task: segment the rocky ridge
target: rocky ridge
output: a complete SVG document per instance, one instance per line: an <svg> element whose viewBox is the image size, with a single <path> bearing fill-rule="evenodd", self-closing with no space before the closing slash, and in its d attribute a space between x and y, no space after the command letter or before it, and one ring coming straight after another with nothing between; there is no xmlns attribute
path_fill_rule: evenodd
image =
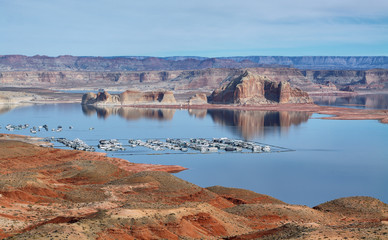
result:
<svg viewBox="0 0 388 240"><path fill-rule="evenodd" d="M45 70L39 71L0 71L0 82L3 87L20 87L24 88L33 87L56 89L92 89L96 90L100 88L119 90L123 90L129 87L148 91L160 89L167 89L176 91L199 90L211 91L218 87L222 84L242 74L247 69L225 68L212 68L208 69L193 70L129 71L49 71ZM314 91L319 90L323 91L337 89L330 86L337 86L338 89L349 85L363 89L388 88L388 69L358 70L300 70L293 68L250 68L247 70L260 75L265 75L275 81L289 81L292 87L297 87L307 91Z"/></svg>
<svg viewBox="0 0 388 240"><path fill-rule="evenodd" d="M54 71L141 71L168 70L184 70L197 69L220 68L234 68L271 67L293 67L301 69L338 70L362 70L376 68L388 68L388 57L384 56L350 56L346 57L336 56L307 56L299 57L277 56L253 56L231 57L220 57L212 58L184 56L180 57L107 57L85 57L65 55L56 57L52 57L36 55L31 57L22 55L0 55L0 71L37 71L41 70Z"/></svg>

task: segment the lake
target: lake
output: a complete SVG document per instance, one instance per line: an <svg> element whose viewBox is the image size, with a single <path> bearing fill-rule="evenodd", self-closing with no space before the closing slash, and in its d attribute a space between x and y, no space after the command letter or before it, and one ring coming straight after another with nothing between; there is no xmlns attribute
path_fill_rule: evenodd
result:
<svg viewBox="0 0 388 240"><path fill-rule="evenodd" d="M321 96L313 97L315 103L319 105L328 106L333 106L346 107L366 109L388 109L388 94L379 93L381 94L364 94L353 96Z"/></svg>
<svg viewBox="0 0 388 240"><path fill-rule="evenodd" d="M179 165L190 169L174 175L203 187L218 185L248 189L260 193L272 196L288 203L312 206L341 197L356 196L371 196L388 203L388 125L374 120L327 120L319 119L323 115L298 112L212 110L139 109L127 108L105 108L83 107L78 104L52 104L12 108L5 106L0 109L0 132L47 137L79 138L91 145L97 145L99 139L114 138L127 145L129 139L202 138L225 137L253 141L286 148L294 151L248 154L236 153L185 154L180 152L165 154L144 148L129 148L122 152L109 152L109 156L120 157L136 163L148 163L172 165ZM26 124L31 127L47 124L50 130L31 134L28 129L9 132L4 127L8 124ZM62 132L52 132L50 128L57 128L58 124L64 128Z"/></svg>

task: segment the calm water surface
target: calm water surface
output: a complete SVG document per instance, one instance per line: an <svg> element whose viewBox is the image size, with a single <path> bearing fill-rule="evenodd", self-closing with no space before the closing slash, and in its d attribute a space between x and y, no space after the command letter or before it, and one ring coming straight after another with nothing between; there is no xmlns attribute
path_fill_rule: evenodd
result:
<svg viewBox="0 0 388 240"><path fill-rule="evenodd" d="M0 107L0 133L10 133L3 128L8 124L22 124L27 123L31 126L48 125L50 129L61 125L65 129L61 132L38 132L35 136L48 137L64 137L72 139L77 137L92 145L96 145L99 139L117 138L125 145L129 139L172 138L217 137L225 137L250 140L288 148L295 150L291 152L252 154L226 153L220 154L173 154L151 155L149 149L129 148L124 152L117 152L109 155L126 159L132 162L179 165L190 169L175 175L203 187L218 185L248 189L275 197L288 203L312 206L337 198L360 195L372 196L388 203L388 125L372 121L320 120L321 115L296 112L246 111L214 110L178 110L160 109L100 108L82 107L78 104L56 104L14 108ZM11 133L31 135L27 129ZM68 126L74 127L71 131ZM94 130L88 129L94 126Z"/></svg>
<svg viewBox="0 0 388 240"><path fill-rule="evenodd" d="M313 97L315 103L319 105L330 106L335 106L346 107L366 109L388 109L388 94L366 94L354 96L339 97L337 96L323 96Z"/></svg>

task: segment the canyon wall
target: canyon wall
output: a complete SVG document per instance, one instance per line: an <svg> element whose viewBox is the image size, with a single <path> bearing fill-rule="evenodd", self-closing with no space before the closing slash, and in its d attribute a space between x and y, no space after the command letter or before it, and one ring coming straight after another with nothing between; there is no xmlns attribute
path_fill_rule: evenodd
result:
<svg viewBox="0 0 388 240"><path fill-rule="evenodd" d="M208 68L210 69L196 70L154 71L141 71L133 72L129 71L117 72L81 71L0 71L0 83L2 87L29 87L54 88L72 88L95 89L101 88L116 87L122 90L131 88L135 88L153 90L161 89L176 90L196 90L201 89L210 91L229 81L237 76L241 75L246 69L224 68ZM317 89L321 86L328 86L333 83L340 88L344 86L351 85L359 87L384 88L388 88L388 69L356 70L306 70L302 71L294 68L249 68L249 71L256 74L267 76L275 81L286 81L290 82L291 86L300 88L304 90L312 90Z"/></svg>

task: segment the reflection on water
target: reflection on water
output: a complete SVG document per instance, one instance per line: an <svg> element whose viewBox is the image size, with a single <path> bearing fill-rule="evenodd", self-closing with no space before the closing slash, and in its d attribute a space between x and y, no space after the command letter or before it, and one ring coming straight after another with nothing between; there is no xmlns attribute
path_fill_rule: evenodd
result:
<svg viewBox="0 0 388 240"><path fill-rule="evenodd" d="M189 109L188 111L189 115L203 120L208 114L214 122L220 125L233 127L235 128L231 128L234 132L236 134L247 140L250 140L257 136L261 136L270 132L272 133L277 132L281 134L287 132L289 127L293 125L298 125L307 121L311 117L312 113L302 112L288 112L284 111L280 112L272 111L254 111L234 110L212 109ZM88 116L96 114L100 118L106 119L111 115L117 115L128 120L135 120L143 118L162 120L172 120L176 110L174 109L154 109L140 108L118 107L103 107L87 106L82 106L83 113Z"/></svg>
<svg viewBox="0 0 388 240"><path fill-rule="evenodd" d="M0 114L3 114L17 107L17 105L0 105Z"/></svg>
<svg viewBox="0 0 388 240"><path fill-rule="evenodd" d="M340 106L360 108L375 109L388 109L388 94L369 94L365 95L360 95L343 97L335 96L321 96L313 97L315 103L319 105L332 106Z"/></svg>
<svg viewBox="0 0 388 240"><path fill-rule="evenodd" d="M130 120L137 120L143 118L161 120L172 120L176 110L174 109L159 109L139 108L117 107L98 107L86 105L82 105L82 110L85 115L90 116L96 113L98 117L106 119L111 115L117 115L125 119Z"/></svg>
<svg viewBox="0 0 388 240"><path fill-rule="evenodd" d="M205 109L188 109L188 112L190 116L193 116L197 118L202 119L206 117L207 115L207 111L209 110Z"/></svg>
<svg viewBox="0 0 388 240"><path fill-rule="evenodd" d="M273 111L253 111L231 110L227 110L211 109L213 110L208 110L208 114L212 117L213 121L219 124L227 126L233 126L237 127L236 129L245 140L250 140L257 136L264 135L269 132L279 132L280 134L288 131L289 127L293 125L298 125L304 122L307 122L310 117L311 117L312 113L304 112L287 112L283 111L279 112Z"/></svg>

